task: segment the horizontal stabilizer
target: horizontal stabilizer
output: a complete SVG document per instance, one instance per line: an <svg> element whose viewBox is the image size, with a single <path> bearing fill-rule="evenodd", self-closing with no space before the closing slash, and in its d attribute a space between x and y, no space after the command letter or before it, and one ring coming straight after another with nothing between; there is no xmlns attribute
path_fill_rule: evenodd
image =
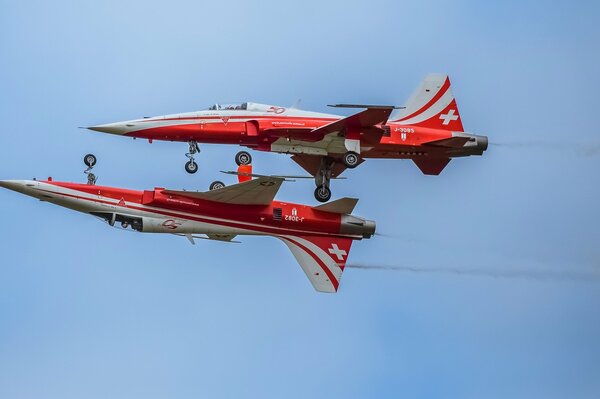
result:
<svg viewBox="0 0 600 399"><path fill-rule="evenodd" d="M450 161L450 158L442 158L438 159L412 159L417 166L424 174L429 175L439 175L446 166Z"/></svg>
<svg viewBox="0 0 600 399"><path fill-rule="evenodd" d="M271 204L281 185L284 179L275 177L260 177L256 179L218 189L205 192L176 191L172 190L164 190L162 193L166 195L175 195L224 203L244 205L267 205Z"/></svg>
<svg viewBox="0 0 600 399"><path fill-rule="evenodd" d="M350 238L341 238L325 236L278 236L290 249L315 289L320 292L324 292L333 293L337 292L342 273L345 266L352 242Z"/></svg>
<svg viewBox="0 0 600 399"><path fill-rule="evenodd" d="M337 213L342 214L351 214L353 211L359 199L353 198L348 198L346 197L314 207L313 209L325 212Z"/></svg>
<svg viewBox="0 0 600 399"><path fill-rule="evenodd" d="M286 181L295 181L292 179L312 179L313 177L314 176L300 175L267 175L251 173L247 173L236 171L220 171L221 173L240 176L251 177L272 177L284 179Z"/></svg>

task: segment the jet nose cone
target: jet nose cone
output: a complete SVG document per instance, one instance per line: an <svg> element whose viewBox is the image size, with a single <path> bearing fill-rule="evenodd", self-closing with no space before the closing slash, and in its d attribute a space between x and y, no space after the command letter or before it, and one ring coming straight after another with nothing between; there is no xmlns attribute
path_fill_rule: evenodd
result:
<svg viewBox="0 0 600 399"><path fill-rule="evenodd" d="M24 181L18 180L0 180L0 187L3 187L7 189L19 192L23 192L24 190L25 185Z"/></svg>
<svg viewBox="0 0 600 399"><path fill-rule="evenodd" d="M100 132L112 134L121 135L126 134L131 128L135 126L135 124L127 122L118 122L114 123L92 126L87 127L87 129Z"/></svg>

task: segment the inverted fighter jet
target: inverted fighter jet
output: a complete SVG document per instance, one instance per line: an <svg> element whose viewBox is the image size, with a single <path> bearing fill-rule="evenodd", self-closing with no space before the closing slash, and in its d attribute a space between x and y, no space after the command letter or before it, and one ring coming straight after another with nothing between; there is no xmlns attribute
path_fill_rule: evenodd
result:
<svg viewBox="0 0 600 399"><path fill-rule="evenodd" d="M331 198L330 179L337 177L347 168L355 168L367 158L411 159L425 175L439 175L452 158L483 154L488 144L488 137L466 133L446 75L432 74L427 76L409 99L404 107L352 104L337 104L332 106L339 108L363 108L363 110L349 117L248 102L239 104L215 104L207 109L195 112L153 117L87 127L91 130L142 139L189 142L188 162L184 165L187 172L194 173L199 169L193 157L199 150L198 143L232 144L245 146L256 150L292 154L292 159L316 179L315 199L324 203ZM235 156L238 165L251 163L251 154L243 150Z"/></svg>
<svg viewBox="0 0 600 399"><path fill-rule="evenodd" d="M35 198L97 217L110 225L145 233L157 233L172 234L187 237L193 245L198 238L232 242L237 235L260 235L277 237L288 246L316 291L333 293L337 291L340 281L353 241L371 237L375 231L375 222L351 215L358 200L346 197L317 207L274 201L274 197L284 179L276 177L263 177L226 187L220 182L212 183L212 191L204 192L169 190L164 188L142 191L94 185L95 178L91 177L86 184L59 182L49 179L44 181L32 180L0 180L0 186Z"/></svg>

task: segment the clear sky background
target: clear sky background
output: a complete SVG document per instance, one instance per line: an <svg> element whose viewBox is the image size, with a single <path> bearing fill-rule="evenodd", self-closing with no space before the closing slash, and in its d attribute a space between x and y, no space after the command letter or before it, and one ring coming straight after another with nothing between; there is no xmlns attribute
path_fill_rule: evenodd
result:
<svg viewBox="0 0 600 399"><path fill-rule="evenodd" d="M0 398L158 398L237 397L600 398L600 257L599 208L600 132L598 127L600 39L598 2L367 1L228 2L170 1L0 1L0 179L54 176L55 180L84 181L82 158L88 151L97 154L99 183L141 189L160 186L203 190L216 178L232 184L233 178L217 171L232 168L237 147L203 146L197 175L184 173L186 144L136 141L78 129L82 126L200 109L218 101L252 101L289 106L301 97L303 109L328 112L327 104L336 102L402 104L427 72L449 73L467 132L489 135L492 144L484 156L453 160L440 177L423 176L410 161L370 160L333 185L334 197L359 196L358 214L378 221L379 231L390 236L354 243L349 263L409 267L432 272L346 269L338 295L316 294L284 244L272 238L243 237L241 246L202 241L193 246L181 237L134 234L114 230L94 219L2 189L0 195ZM254 153L256 172L298 174L302 170L284 155ZM283 186L279 199L313 204L313 181L300 181Z"/></svg>

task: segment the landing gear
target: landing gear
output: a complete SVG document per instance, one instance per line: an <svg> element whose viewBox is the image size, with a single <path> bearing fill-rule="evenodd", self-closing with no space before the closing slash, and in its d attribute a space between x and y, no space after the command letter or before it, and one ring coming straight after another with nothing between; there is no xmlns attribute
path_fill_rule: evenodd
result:
<svg viewBox="0 0 600 399"><path fill-rule="evenodd" d="M87 167L87 168L84 172L87 176L87 184L90 185L95 185L97 178L91 171L96 163L97 161L95 155L91 154L87 154L84 158L84 163Z"/></svg>
<svg viewBox="0 0 600 399"><path fill-rule="evenodd" d="M322 157L321 160L321 164L319 169L315 177L315 183L317 187L314 192L315 199L320 202L327 202L331 197L330 182L334 160L328 157Z"/></svg>
<svg viewBox="0 0 600 399"><path fill-rule="evenodd" d="M320 202L327 202L331 197L331 191L329 187L325 186L319 186L315 189L314 194L315 198Z"/></svg>
<svg viewBox="0 0 600 399"><path fill-rule="evenodd" d="M235 157L235 161L238 166L244 165L248 165L252 163L252 159L251 154L245 151L241 151L237 153Z"/></svg>
<svg viewBox="0 0 600 399"><path fill-rule="evenodd" d="M348 168L352 169L356 167L360 164L361 160L361 158L359 154L353 151L349 151L344 154L342 160L345 166Z"/></svg>
<svg viewBox="0 0 600 399"><path fill-rule="evenodd" d="M188 173L193 174L197 172L198 170L198 166L195 162L194 155L195 154L200 152L200 149L196 141L190 141L188 142L189 146L189 149L187 154L186 152L186 156L189 160L185 165L185 169Z"/></svg>
<svg viewBox="0 0 600 399"><path fill-rule="evenodd" d="M84 161L85 165L91 168L96 164L97 160L96 156L92 154L87 154L86 156L85 154Z"/></svg>
<svg viewBox="0 0 600 399"><path fill-rule="evenodd" d="M225 187L225 185L223 182L219 181L215 181L210 184L209 189L210 191L220 189Z"/></svg>
<svg viewBox="0 0 600 399"><path fill-rule="evenodd" d="M193 174L197 172L198 168L198 166L195 162L194 160L189 160L185 165L185 169L189 174Z"/></svg>

